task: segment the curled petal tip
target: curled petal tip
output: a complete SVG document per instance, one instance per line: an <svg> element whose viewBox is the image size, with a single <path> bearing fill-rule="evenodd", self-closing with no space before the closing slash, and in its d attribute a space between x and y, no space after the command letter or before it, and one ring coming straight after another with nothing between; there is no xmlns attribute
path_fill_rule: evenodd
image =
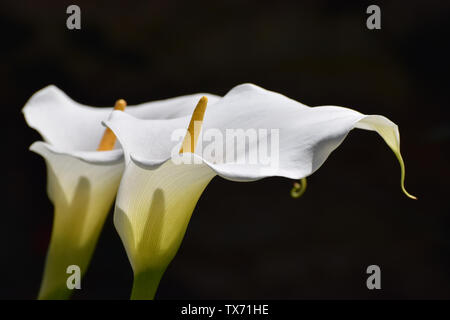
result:
<svg viewBox="0 0 450 320"><path fill-rule="evenodd" d="M295 182L292 189L290 193L292 198L298 198L302 196L306 190L307 185L306 178L302 178L299 182Z"/></svg>
<svg viewBox="0 0 450 320"><path fill-rule="evenodd" d="M401 189L406 196L411 199L416 200L417 200L417 197L414 196L407 192L405 186L405 167L404 162L400 153L399 150L394 150L394 152L399 162L401 170L401 177L400 181Z"/></svg>
<svg viewBox="0 0 450 320"><path fill-rule="evenodd" d="M405 186L402 186L402 190L405 195L409 198L414 200L418 200L419 199L415 196L414 196L407 192L405 188L403 187Z"/></svg>

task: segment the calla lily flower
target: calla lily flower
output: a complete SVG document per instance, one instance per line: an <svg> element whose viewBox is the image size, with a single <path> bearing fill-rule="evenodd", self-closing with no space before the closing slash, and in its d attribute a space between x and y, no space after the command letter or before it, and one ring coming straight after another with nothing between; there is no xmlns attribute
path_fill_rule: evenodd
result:
<svg viewBox="0 0 450 320"><path fill-rule="evenodd" d="M47 193L54 206L54 218L52 234L46 260L44 273L38 299L64 299L69 297L71 293L66 284L67 278L71 275L66 273L68 266L77 264L82 274L86 271L102 227L116 194L124 167L123 152L118 142L115 146L115 137L112 132L108 133L100 122L106 119L111 112L110 108L98 108L82 105L74 101L54 86L49 86L34 94L25 105L23 111L27 124L38 131L45 141L34 142L29 149L39 154L45 159L47 170ZM187 96L153 102L129 107L126 112L138 117L162 120L190 114L195 106L195 102L204 94L196 94ZM116 106L123 109L125 101L121 100ZM219 98L212 96L213 100Z"/></svg>
<svg viewBox="0 0 450 320"><path fill-rule="evenodd" d="M271 176L279 176L303 181L321 166L333 150L337 148L353 128L376 131L396 155L401 167L401 188L407 196L413 198L404 188L405 169L400 152L400 143L397 125L385 117L377 115L365 115L351 109L335 106L309 107L280 94L272 92L251 84L243 84L234 88L221 99L210 101L206 110L207 98L200 100L192 116L185 116L163 121L148 119L138 119L127 113L114 111L104 124L114 132L123 147L126 165L116 199L114 218L114 223L124 245L134 273L134 280L131 299L153 299L162 275L179 248L197 201L208 184L216 175L232 181L253 181ZM213 132L220 133L225 136L230 129L242 130L263 129L266 135L250 138L242 148L227 145L223 148L213 146L218 142L206 137L201 138L198 130L193 130L194 122L200 125L203 135ZM271 147L277 152L275 165L268 163L246 161L254 150L261 147L277 134L279 135ZM183 127L187 137L181 142L173 139L173 133ZM303 190L295 190L294 195L298 195ZM204 147L199 149L200 140ZM235 153L229 158L228 153Z"/></svg>

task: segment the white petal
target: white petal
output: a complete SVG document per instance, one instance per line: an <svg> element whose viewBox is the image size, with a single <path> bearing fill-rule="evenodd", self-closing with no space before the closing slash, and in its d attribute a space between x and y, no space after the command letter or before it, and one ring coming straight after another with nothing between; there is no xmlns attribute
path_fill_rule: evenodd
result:
<svg viewBox="0 0 450 320"><path fill-rule="evenodd" d="M48 142L54 146L72 150L85 151L93 151L97 148L104 131L101 121L106 119L112 110L112 108L98 108L83 105L74 101L63 92L55 86L51 85L35 93L28 101L23 109L24 116L29 126L37 130L43 137ZM126 112L140 118L157 119L168 119L190 114L198 101L203 94L195 94L175 98L151 102L127 107ZM213 102L219 98L215 95L207 94Z"/></svg>
<svg viewBox="0 0 450 320"><path fill-rule="evenodd" d="M46 162L48 174L48 190L50 199L54 202L60 202L69 205L75 201L77 189L83 179L85 187L89 192L89 198L84 200L89 202L85 204L91 213L85 217L94 221L101 211L107 207L109 207L114 197L119 184L124 165L122 161L114 161L110 163L92 164L79 159L68 154L53 152L46 143L37 143L33 144L34 151L42 155ZM85 221L84 229L84 234L79 235L82 239L86 239L93 226ZM69 214L62 211L62 214ZM95 210L101 208L102 210Z"/></svg>
<svg viewBox="0 0 450 320"><path fill-rule="evenodd" d="M367 116L357 123L356 123L355 127L368 130L376 131L383 138L386 143L392 150L396 156L399 162L401 169L401 186L402 190L408 197L414 199L418 199L412 195L407 192L404 185L405 177L405 167L404 162L402 156L400 152L400 136L398 126L394 123L388 119L382 116L373 115L371 116Z"/></svg>
<svg viewBox="0 0 450 320"><path fill-rule="evenodd" d="M131 162L126 167L117 196L114 218L115 226L119 233L133 268L135 274L148 270L160 270L165 268L174 256L181 242L194 208L201 194L211 179L215 176L215 172L205 165L176 165L170 160L152 169L144 169Z"/></svg>
<svg viewBox="0 0 450 320"><path fill-rule="evenodd" d="M47 167L47 189L49 197L54 205L55 211L52 236L46 262L43 280L39 296L42 299L65 298L71 293L66 286L67 275L66 270L69 265L78 265L83 273L85 272L102 227L116 194L124 166L123 161L116 161L106 162L102 160L100 164L90 163L68 154L58 153L47 144L40 142L33 144L32 149L44 157Z"/></svg>
<svg viewBox="0 0 450 320"><path fill-rule="evenodd" d="M119 163L123 161L123 151L120 149L116 149L108 151L80 151L66 150L61 147L56 147L49 144L41 141L37 141L30 146L30 150L35 152L39 154L45 158L51 154L55 155L64 155L69 157L74 158L87 163L95 165L111 165Z"/></svg>
<svg viewBox="0 0 450 320"><path fill-rule="evenodd" d="M237 158L228 162L227 157L234 149L234 145L225 144L224 160L218 162L202 152L209 143L203 141L203 148L196 148L196 154L200 155L204 162L224 178L236 181L251 181L270 176L281 176L294 179L304 178L316 171L342 142L350 131L355 128L377 131L392 149L400 161L402 172L402 190L404 178L404 167L399 148L399 138L397 126L385 117L379 116L367 116L351 109L335 106L309 107L277 93L266 90L251 84L245 84L233 88L225 97L208 106L201 131L218 130L225 138L227 130L233 129L254 130L267 129L269 141L271 137L271 129L279 129L279 146L276 161L266 164L249 162L250 155L257 153L265 141L258 136L254 144L247 143L247 147L237 152ZM191 116L182 117L165 121L136 119L120 112L113 112L105 124L113 130L122 144L127 159L132 155L141 166L151 167L173 156L179 142L174 141L170 135L175 131L187 127Z"/></svg>
<svg viewBox="0 0 450 320"><path fill-rule="evenodd" d="M165 162L171 155L171 151L178 142L171 139L172 133L179 128L186 128L190 120L190 115L185 117L163 120L150 120L138 119L126 113L118 111L113 111L109 119L102 122L114 132L122 147L125 157L127 163L131 154L153 161Z"/></svg>

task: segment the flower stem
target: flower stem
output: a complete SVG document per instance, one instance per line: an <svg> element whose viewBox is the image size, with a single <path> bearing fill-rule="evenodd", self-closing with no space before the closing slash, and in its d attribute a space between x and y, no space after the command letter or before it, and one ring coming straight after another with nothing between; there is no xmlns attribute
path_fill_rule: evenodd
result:
<svg viewBox="0 0 450 320"><path fill-rule="evenodd" d="M80 244L80 232L75 227L77 223L60 219L61 215L55 211L55 215L52 233L49 246L47 253L42 281L38 296L38 300L68 300L74 291L67 287L67 280L71 274L67 274L67 268L72 265L79 267L81 279L87 269L99 235L100 229L94 231L92 237L87 240L85 244Z"/></svg>
<svg viewBox="0 0 450 320"><path fill-rule="evenodd" d="M161 279L164 273L164 270L148 269L134 274L134 278L132 291L130 299L133 300L153 300L159 285Z"/></svg>
<svg viewBox="0 0 450 320"><path fill-rule="evenodd" d="M71 274L66 273L69 265L74 265L80 268L80 279L83 275L88 266L94 248L95 240L93 244L89 243L88 245L80 247L74 247L72 241L66 241L60 237L52 237L52 238L47 255L43 278L41 284L38 296L38 300L64 300L69 299L73 292L67 286L67 280Z"/></svg>

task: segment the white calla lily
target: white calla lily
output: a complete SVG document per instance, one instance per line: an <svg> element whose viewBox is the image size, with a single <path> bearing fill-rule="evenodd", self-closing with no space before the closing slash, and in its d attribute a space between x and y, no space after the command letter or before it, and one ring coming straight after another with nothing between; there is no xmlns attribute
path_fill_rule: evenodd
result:
<svg viewBox="0 0 450 320"><path fill-rule="evenodd" d="M234 88L220 100L210 103L204 117L201 130L205 134L212 130L225 136L230 129L243 130L264 129L264 139L257 136L249 139L243 147L235 149L233 144L210 151L214 141L202 141L203 148L195 148L194 154L184 152L181 158L190 158L191 162L181 161L173 150L180 150L180 141L173 140L173 133L181 128L189 128L191 134L190 115L163 121L138 119L128 114L114 111L105 123L117 136L124 150L126 165L116 200L114 222L125 248L134 272L135 278L131 298L136 299L153 299L163 272L177 252L198 199L212 178L217 175L233 181L252 181L271 176L280 176L292 179L303 179L317 170L324 162L333 150L337 148L353 128L377 131L394 153L401 164L401 189L411 198L404 188L404 166L400 151L399 131L396 125L387 118L377 115L365 115L351 109L334 106L309 107L277 93L266 90L251 84L244 84ZM272 163L249 162L253 149L262 147L275 133L279 135L271 147L278 151L275 167ZM220 160L216 153L222 153L224 159L228 159L227 154L233 153L233 160ZM271 129L279 130L273 134Z"/></svg>
<svg viewBox="0 0 450 320"><path fill-rule="evenodd" d="M63 299L69 297L71 292L66 285L66 281L69 276L66 272L68 265L79 265L82 274L86 271L101 230L116 193L124 167L123 152L118 143L114 149L107 151L96 151L105 129L100 122L106 119L111 112L110 108L98 108L82 105L74 101L55 86L49 86L35 93L29 100L23 109L24 116L29 126L37 130L46 142L34 142L29 149L43 156L46 162L48 175L47 187L48 195L54 206L55 213L52 234L42 282L39 294L39 299ZM195 106L195 102L204 94L196 94L187 96L147 103L128 107L126 112L138 117L162 120L190 114ZM213 100L219 98L212 96Z"/></svg>

